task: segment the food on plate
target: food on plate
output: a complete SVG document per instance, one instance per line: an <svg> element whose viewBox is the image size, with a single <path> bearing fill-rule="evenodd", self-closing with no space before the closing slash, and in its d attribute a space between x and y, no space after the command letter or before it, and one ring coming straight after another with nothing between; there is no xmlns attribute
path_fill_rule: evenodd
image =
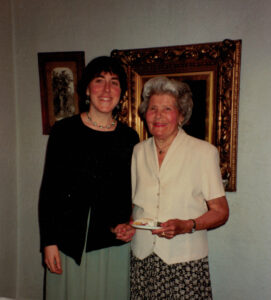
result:
<svg viewBox="0 0 271 300"><path fill-rule="evenodd" d="M142 219L138 219L133 222L132 225L147 226L158 226L157 222L158 223L159 222L152 220L154 219L146 218L140 218Z"/></svg>

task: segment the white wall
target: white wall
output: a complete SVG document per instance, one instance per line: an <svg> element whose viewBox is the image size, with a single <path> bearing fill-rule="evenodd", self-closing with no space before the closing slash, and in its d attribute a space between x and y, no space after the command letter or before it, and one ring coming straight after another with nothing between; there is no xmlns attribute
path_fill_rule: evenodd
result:
<svg viewBox="0 0 271 300"><path fill-rule="evenodd" d="M0 12L0 108L0 197L0 296L15 296L16 290L16 274L17 252L17 240L16 229L17 225L16 180L16 128L15 109L14 86L13 55L13 45L12 22L11 8L10 1L2 1Z"/></svg>
<svg viewBox="0 0 271 300"><path fill-rule="evenodd" d="M231 211L230 221L225 226L209 233L211 273L215 300L271 299L271 262L270 258L271 236L269 232L271 208L269 177L271 160L268 154L271 148L269 112L271 107L270 68L271 41L270 36L271 23L270 18L271 3L267 0L148 0L65 0L29 1L13 0L14 5L15 47L17 122L18 144L17 148L18 188L18 229L18 284L17 289L18 299L41 300L42 288L42 269L40 263L37 215L38 192L42 173L47 136L42 136L42 129L37 54L39 52L84 50L87 61L96 56L109 54L112 49L124 49L174 45L218 41L228 38L233 39L242 39L241 84L240 94L237 193L227 193ZM14 152L14 111L9 120L3 124L10 130L10 136L4 136L6 154L11 162L10 181L6 190L1 191L6 200L4 210L14 209ZM12 110L12 92L10 82L6 86L8 99L1 99L1 104ZM14 273L4 264L5 273L12 277ZM11 41L6 34L8 45L2 51L9 52ZM14 295L11 287L4 285L9 291L9 296ZM12 148L8 149L9 139L12 139ZM6 162L3 169L10 169ZM1 79L5 79L3 71L0 75ZM1 117L7 116L1 109ZM13 65L6 60L4 64ZM11 193L13 202L9 203ZM10 53L6 56L11 60ZM5 23L10 24L10 18Z"/></svg>

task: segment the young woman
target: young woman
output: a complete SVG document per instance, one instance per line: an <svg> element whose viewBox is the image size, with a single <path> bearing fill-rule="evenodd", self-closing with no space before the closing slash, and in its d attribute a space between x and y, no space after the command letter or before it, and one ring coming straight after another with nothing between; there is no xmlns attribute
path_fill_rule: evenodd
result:
<svg viewBox="0 0 271 300"><path fill-rule="evenodd" d="M48 270L46 280L46 299L58 300L65 299L103 299L121 299L126 300L128 296L129 280L128 272L129 252L128 246L121 241L116 239L115 231L121 223L128 222L131 214L131 191L130 174L131 158L134 145L139 141L137 133L132 129L117 120L117 115L120 108L120 100L125 93L127 85L125 71L117 60L110 57L98 57L89 63L85 69L79 88L80 95L85 97L89 104L87 110L78 115L58 121L53 127L49 138L44 173L40 191L39 213L41 244L41 250L44 256L44 262Z"/></svg>

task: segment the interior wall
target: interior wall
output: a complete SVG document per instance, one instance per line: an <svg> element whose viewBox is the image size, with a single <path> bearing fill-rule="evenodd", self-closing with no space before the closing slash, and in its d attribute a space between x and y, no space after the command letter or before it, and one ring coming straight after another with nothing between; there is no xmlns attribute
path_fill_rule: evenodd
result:
<svg viewBox="0 0 271 300"><path fill-rule="evenodd" d="M0 18L0 83L0 145L0 234L0 296L15 296L16 292L16 274L17 252L17 238L16 231L17 225L16 180L16 128L15 109L14 86L13 57L13 42L12 25L11 4L9 0L1 1Z"/></svg>
<svg viewBox="0 0 271 300"><path fill-rule="evenodd" d="M239 119L239 131L237 177L237 193L227 193L231 214L227 225L209 233L210 263L214 300L265 299L271 299L270 275L271 265L270 255L271 237L269 232L271 211L269 175L271 162L269 152L271 146L269 113L271 104L270 77L271 62L270 17L271 3L267 0L205 0L148 0L68 0L27 1L11 0L14 5L16 88L17 129L18 141L17 151L18 185L17 227L18 239L18 282L17 289L18 299L41 300L43 274L40 261L37 213L38 194L42 173L47 136L42 135L42 128L37 53L42 52L83 50L87 61L98 55L109 55L112 49L122 49L177 45L218 41L228 38L233 39L242 39L241 81ZM8 170L10 180L1 193L6 200L4 210L12 212L15 207L14 194L15 180L14 149L15 141L13 104L5 99L12 99L12 88L7 79L5 97L0 100L11 112L10 119L4 121L4 128L10 129L10 137L3 135L7 146L3 152L7 159L1 158L4 170ZM5 35L8 44L1 50L9 60L0 63L9 70L12 62L9 36ZM10 278L14 278L14 272L4 264L5 272ZM3 80L8 73L1 71L0 76ZM15 241L7 249L14 251ZM6 118L7 114L1 110L1 117ZM1 17L8 18L1 10ZM13 290L7 286L12 297ZM2 175L1 179L6 180L6 176ZM4 256L1 251L1 261Z"/></svg>

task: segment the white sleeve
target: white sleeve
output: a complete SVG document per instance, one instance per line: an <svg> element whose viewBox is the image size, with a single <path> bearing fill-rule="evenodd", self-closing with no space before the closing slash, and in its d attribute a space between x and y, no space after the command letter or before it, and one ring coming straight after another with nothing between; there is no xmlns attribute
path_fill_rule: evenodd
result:
<svg viewBox="0 0 271 300"><path fill-rule="evenodd" d="M137 174L136 167L136 158L135 149L134 147L132 158L131 169L131 173L132 189L132 201L134 200L136 188L136 172Z"/></svg>
<svg viewBox="0 0 271 300"><path fill-rule="evenodd" d="M215 146L211 145L212 146L207 148L204 156L202 160L202 192L204 197L206 201L218 198L219 197L225 196L225 192L222 180L221 172L219 164L220 157L217 149Z"/></svg>

